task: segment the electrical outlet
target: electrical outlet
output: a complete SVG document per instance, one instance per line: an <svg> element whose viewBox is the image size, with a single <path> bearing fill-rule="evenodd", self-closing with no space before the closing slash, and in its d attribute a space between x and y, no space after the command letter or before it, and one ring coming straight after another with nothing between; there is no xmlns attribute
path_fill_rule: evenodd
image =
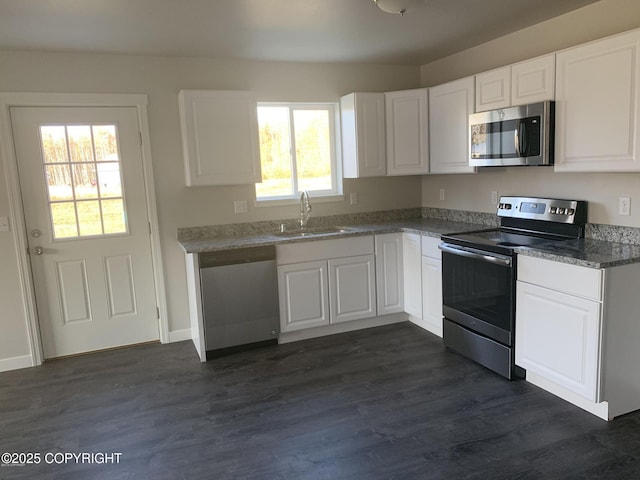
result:
<svg viewBox="0 0 640 480"><path fill-rule="evenodd" d="M358 196L357 192L352 192L349 197L350 201L350 205L356 205L358 202Z"/></svg>
<svg viewBox="0 0 640 480"><path fill-rule="evenodd" d="M629 197L619 197L619 215L628 216L630 215L630 204L631 198Z"/></svg>
<svg viewBox="0 0 640 480"><path fill-rule="evenodd" d="M497 205L498 203L498 192L496 191L492 191L491 194L491 204L493 205Z"/></svg>
<svg viewBox="0 0 640 480"><path fill-rule="evenodd" d="M246 200L238 200L234 201L234 213L236 214L247 213L248 211L248 205Z"/></svg>
<svg viewBox="0 0 640 480"><path fill-rule="evenodd" d="M445 191L444 189L440 189L439 192L439 199L440 201L444 201L445 199Z"/></svg>

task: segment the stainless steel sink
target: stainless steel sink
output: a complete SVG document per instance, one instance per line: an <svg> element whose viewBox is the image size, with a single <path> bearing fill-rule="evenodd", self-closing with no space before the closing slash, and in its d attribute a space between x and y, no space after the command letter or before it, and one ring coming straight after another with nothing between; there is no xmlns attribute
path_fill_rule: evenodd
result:
<svg viewBox="0 0 640 480"><path fill-rule="evenodd" d="M278 232L274 235L282 237L304 237L322 235L330 234L343 233L350 231L350 229L346 227L317 227L315 228L306 228L303 230L295 230L280 232Z"/></svg>

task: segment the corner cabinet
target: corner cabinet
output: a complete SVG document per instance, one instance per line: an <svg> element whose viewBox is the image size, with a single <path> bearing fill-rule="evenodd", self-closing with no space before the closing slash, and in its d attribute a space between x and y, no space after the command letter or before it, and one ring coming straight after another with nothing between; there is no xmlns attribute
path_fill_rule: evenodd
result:
<svg viewBox="0 0 640 480"><path fill-rule="evenodd" d="M469 77L429 88L429 136L431 140L430 145L430 173L474 173L476 168L469 166L469 143L468 120L469 115L474 112L475 83L473 77Z"/></svg>
<svg viewBox="0 0 640 480"><path fill-rule="evenodd" d="M384 93L364 93L356 92L341 97L340 101L343 159L343 178L356 178L385 176L387 171L386 162L385 102Z"/></svg>
<svg viewBox="0 0 640 480"><path fill-rule="evenodd" d="M640 409L640 350L637 346L637 340L640 336L640 323L637 319L637 293L635 287L640 279L640 264L632 264L603 269L590 268L518 255L518 278L516 292L516 322L515 361L518 366L525 368L528 381L604 419L611 419L619 415Z"/></svg>
<svg viewBox="0 0 640 480"><path fill-rule="evenodd" d="M403 267L403 233L390 233L386 234L375 235L376 274L377 296L377 309L379 315L404 312L404 290Z"/></svg>
<svg viewBox="0 0 640 480"><path fill-rule="evenodd" d="M442 287L442 261L441 252L438 247L441 242L440 238L423 236L422 241L421 273L422 277L422 321L419 325L439 337L443 337Z"/></svg>
<svg viewBox="0 0 640 480"><path fill-rule="evenodd" d="M596 41L557 53L556 76L556 142L555 171L566 172L613 172L640 171L640 100L640 30L630 32Z"/></svg>
<svg viewBox="0 0 640 480"><path fill-rule="evenodd" d="M403 251L403 265L404 287L404 311L410 315L413 322L422 318L422 284L420 263L421 249L421 237L419 234L407 233L402 233Z"/></svg>
<svg viewBox="0 0 640 480"><path fill-rule="evenodd" d="M238 91L181 90L178 95L180 112L186 186L206 186L252 184L261 181L257 113L257 104L252 92Z"/></svg>
<svg viewBox="0 0 640 480"><path fill-rule="evenodd" d="M385 92L386 139L387 159L387 175L421 175L429 172L429 131L428 127L429 117L428 93L426 88L391 92Z"/></svg>

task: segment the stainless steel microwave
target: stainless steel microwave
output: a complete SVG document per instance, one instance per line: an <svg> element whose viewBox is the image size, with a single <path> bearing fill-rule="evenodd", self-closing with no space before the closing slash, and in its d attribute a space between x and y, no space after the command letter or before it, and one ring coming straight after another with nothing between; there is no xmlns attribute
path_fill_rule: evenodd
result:
<svg viewBox="0 0 640 480"><path fill-rule="evenodd" d="M469 124L470 140L469 165L479 167L553 165L553 153L555 106L554 102L547 101L538 103L483 112L469 115Z"/></svg>

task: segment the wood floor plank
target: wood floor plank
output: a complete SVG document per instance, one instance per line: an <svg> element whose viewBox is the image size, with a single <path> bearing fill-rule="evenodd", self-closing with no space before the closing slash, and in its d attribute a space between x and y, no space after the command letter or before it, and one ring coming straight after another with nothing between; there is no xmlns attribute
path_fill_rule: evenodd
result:
<svg viewBox="0 0 640 480"><path fill-rule="evenodd" d="M108 465L66 463L0 467L1 479L295 479L545 479L564 478L640 479L640 413L633 413L607 423L523 381L511 382L444 348L439 339L413 325L403 323L239 353L200 364L190 342L162 345L149 345L48 362L41 367L0 373L0 452L78 453L83 452L122 452L120 464Z"/></svg>

